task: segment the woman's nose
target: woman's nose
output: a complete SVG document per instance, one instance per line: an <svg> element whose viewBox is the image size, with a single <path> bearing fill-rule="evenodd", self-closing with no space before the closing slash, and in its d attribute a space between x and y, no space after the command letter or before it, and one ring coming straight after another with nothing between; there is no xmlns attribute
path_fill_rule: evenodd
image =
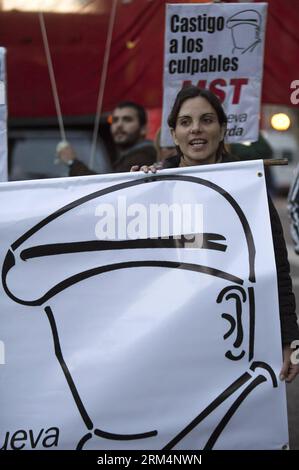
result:
<svg viewBox="0 0 299 470"><path fill-rule="evenodd" d="M193 133L197 133L201 132L202 128L201 127L201 123L196 121L197 122L193 122L192 124L191 131Z"/></svg>

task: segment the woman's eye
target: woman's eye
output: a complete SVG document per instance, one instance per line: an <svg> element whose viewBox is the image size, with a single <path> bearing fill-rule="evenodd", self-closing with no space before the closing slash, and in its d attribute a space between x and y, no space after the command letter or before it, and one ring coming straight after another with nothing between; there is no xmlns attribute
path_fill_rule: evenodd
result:
<svg viewBox="0 0 299 470"><path fill-rule="evenodd" d="M185 119L187 120L184 120L180 121L180 124L183 126L187 126L189 124L189 120Z"/></svg>
<svg viewBox="0 0 299 470"><path fill-rule="evenodd" d="M210 118L204 118L204 122L208 124L212 123L214 121Z"/></svg>

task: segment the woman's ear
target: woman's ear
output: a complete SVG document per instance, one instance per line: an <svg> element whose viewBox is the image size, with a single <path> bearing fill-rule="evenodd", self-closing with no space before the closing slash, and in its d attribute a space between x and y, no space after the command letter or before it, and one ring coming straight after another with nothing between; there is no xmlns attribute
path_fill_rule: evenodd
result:
<svg viewBox="0 0 299 470"><path fill-rule="evenodd" d="M172 138L176 146L180 145L178 143L177 137L176 139L175 129L171 128L170 129L170 133L171 131Z"/></svg>

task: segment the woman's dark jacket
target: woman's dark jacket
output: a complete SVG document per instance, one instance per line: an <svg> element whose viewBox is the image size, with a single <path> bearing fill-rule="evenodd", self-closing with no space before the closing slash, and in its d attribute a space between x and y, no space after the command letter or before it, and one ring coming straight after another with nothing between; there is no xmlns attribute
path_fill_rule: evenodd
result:
<svg viewBox="0 0 299 470"><path fill-rule="evenodd" d="M283 344L289 344L294 340L299 338L299 331L297 323L295 297L292 288L292 283L290 275L290 266L288 261L286 245L284 238L282 225L278 214L269 195L268 196L269 210L270 216L274 250L277 274L279 305L282 340ZM175 168L179 166L180 160L180 156L177 155L164 160L163 164L163 168ZM238 158L228 154L224 154L220 163L234 162L238 161Z"/></svg>

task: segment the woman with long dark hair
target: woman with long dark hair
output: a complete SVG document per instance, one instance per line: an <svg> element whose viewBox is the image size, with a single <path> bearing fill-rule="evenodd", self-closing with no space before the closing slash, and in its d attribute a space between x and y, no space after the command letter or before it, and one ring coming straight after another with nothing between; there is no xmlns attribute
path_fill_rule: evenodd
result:
<svg viewBox="0 0 299 470"><path fill-rule="evenodd" d="M164 168L188 167L196 165L204 165L237 161L238 159L227 152L224 143L224 139L227 123L227 117L219 100L212 92L193 86L181 88L176 98L168 119L168 124L175 144L177 148L177 155L167 159L159 165L132 167L131 171L155 172ZM278 214L270 198L268 198L277 273L279 304L283 350L283 364L280 374L281 380L292 381L299 372L299 365L291 362L292 351L291 346L292 341L299 339L299 333L295 308L295 299L292 289L292 285L285 241L283 235L283 231Z"/></svg>

